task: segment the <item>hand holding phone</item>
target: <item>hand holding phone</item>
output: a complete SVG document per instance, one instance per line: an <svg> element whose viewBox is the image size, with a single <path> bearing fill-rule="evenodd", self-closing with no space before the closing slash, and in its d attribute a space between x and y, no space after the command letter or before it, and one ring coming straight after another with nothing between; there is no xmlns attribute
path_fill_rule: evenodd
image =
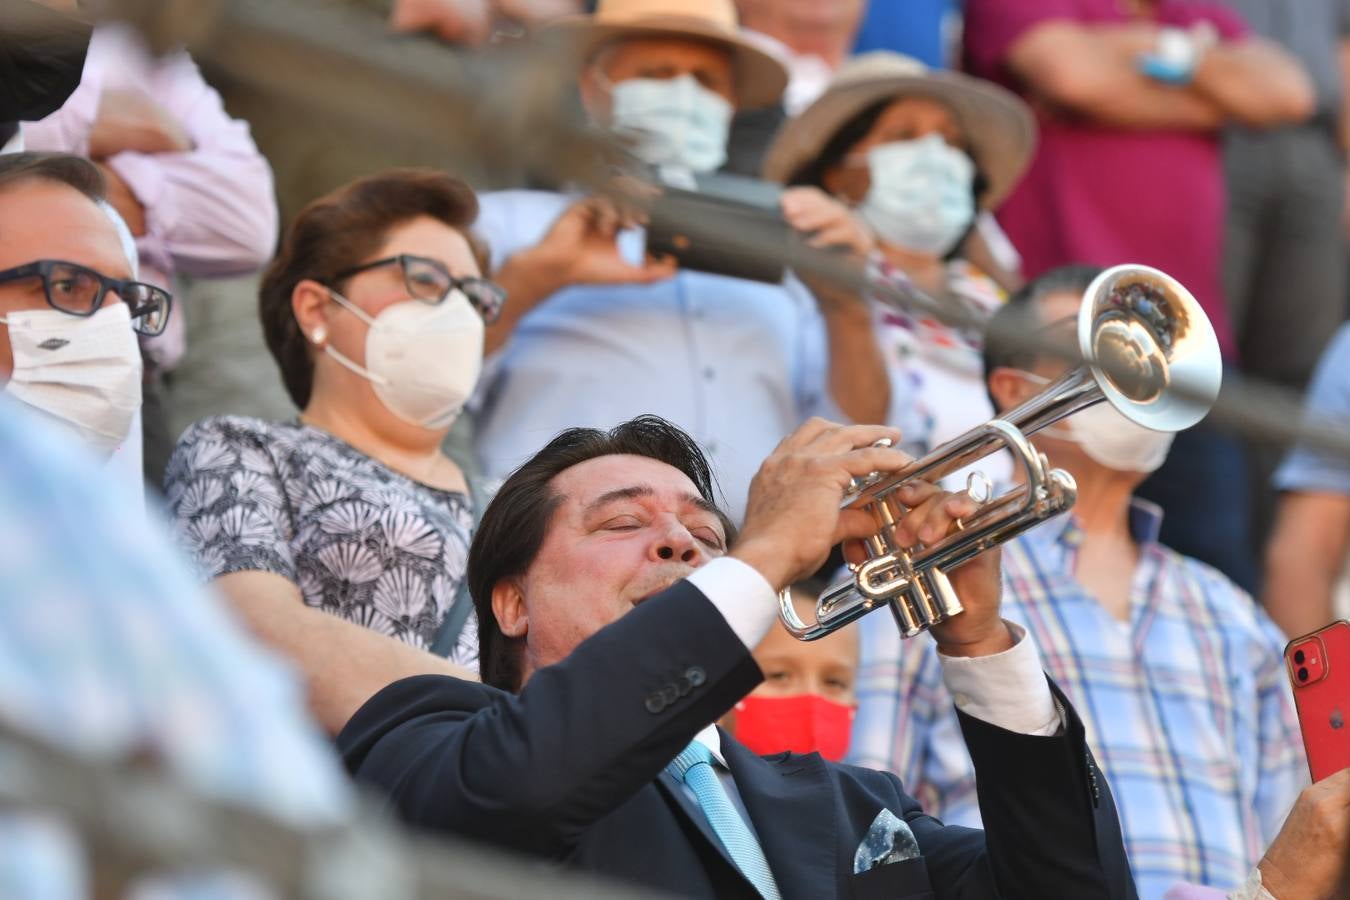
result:
<svg viewBox="0 0 1350 900"><path fill-rule="evenodd" d="M1350 766L1350 621L1340 620L1310 634L1295 639L1286 646L1285 656L1312 778L1316 783Z"/></svg>
<svg viewBox="0 0 1350 900"><path fill-rule="evenodd" d="M1264 889L1278 899L1350 897L1350 769L1346 769L1304 789L1277 835L1259 863Z"/></svg>

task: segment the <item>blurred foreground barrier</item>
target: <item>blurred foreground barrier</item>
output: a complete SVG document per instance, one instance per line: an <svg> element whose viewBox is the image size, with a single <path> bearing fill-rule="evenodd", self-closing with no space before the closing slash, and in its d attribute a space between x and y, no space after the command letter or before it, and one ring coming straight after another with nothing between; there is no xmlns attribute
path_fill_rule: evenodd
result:
<svg viewBox="0 0 1350 900"><path fill-rule="evenodd" d="M91 881L99 896L120 896L125 886L146 875L224 869L249 873L278 896L308 900L511 900L524 897L545 897L558 900L660 900L631 887L617 887L534 860L473 844L414 835L397 826L373 805L363 805L356 820L338 827L302 829L197 792L158 770L150 759L110 760L82 756L49 743L0 719L0 814L32 812L56 817L73 828L84 846Z"/></svg>

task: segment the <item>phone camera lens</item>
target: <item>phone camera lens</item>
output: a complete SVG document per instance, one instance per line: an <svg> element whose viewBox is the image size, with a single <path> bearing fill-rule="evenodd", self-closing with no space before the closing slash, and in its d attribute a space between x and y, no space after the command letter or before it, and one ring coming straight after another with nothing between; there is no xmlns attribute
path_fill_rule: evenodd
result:
<svg viewBox="0 0 1350 900"><path fill-rule="evenodd" d="M1294 660L1297 664L1301 665L1305 662L1306 656L1303 650L1299 650L1294 653Z"/></svg>
<svg viewBox="0 0 1350 900"><path fill-rule="evenodd" d="M1301 681L1307 681L1309 676L1308 668L1304 667L1299 669L1297 673L1298 679Z"/></svg>

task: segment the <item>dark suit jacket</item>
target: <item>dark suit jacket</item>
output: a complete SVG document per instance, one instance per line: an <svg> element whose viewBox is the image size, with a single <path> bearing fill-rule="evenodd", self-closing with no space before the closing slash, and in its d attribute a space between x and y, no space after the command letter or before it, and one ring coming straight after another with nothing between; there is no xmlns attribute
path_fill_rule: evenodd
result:
<svg viewBox="0 0 1350 900"><path fill-rule="evenodd" d="M695 897L751 898L757 895L727 857L703 815L662 769L694 736L758 683L762 675L743 644L704 595L685 581L645 602L580 645L566 661L536 672L519 696L440 675L409 678L386 687L357 712L337 740L355 777L380 787L409 822L569 863L587 870ZM832 897L937 897L1134 898L1113 800L1084 743L1080 722L1056 690L1069 722L1062 737L1021 736L964 716L960 720L976 766L985 832L946 826L924 813L890 773L828 763L815 754L760 758L724 734L722 749L785 900L820 900ZM909 823L923 856L853 875L853 854L883 807Z"/></svg>

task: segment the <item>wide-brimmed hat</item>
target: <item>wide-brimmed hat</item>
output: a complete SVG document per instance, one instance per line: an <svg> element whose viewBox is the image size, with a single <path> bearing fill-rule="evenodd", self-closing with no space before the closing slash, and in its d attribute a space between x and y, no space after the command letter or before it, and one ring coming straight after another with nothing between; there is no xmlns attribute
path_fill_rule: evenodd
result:
<svg viewBox="0 0 1350 900"><path fill-rule="evenodd" d="M939 101L951 108L969 142L975 162L989 183L980 204L988 209L996 206L1006 197L1029 164L1036 140L1036 124L1030 108L1016 94L990 82L952 71L930 69L917 59L887 51L875 51L850 59L839 69L826 92L800 115L783 126L766 154L762 172L767 180L785 182L818 157L836 134L858 115L879 102L903 96L925 96Z"/></svg>
<svg viewBox="0 0 1350 900"><path fill-rule="evenodd" d="M588 60L605 45L624 38L678 38L705 41L726 47L732 54L738 101L741 108L764 107L778 102L787 84L788 74L782 62L760 49L740 34L734 0L600 0L594 15L564 17L545 26L546 33L567 41L582 60Z"/></svg>

